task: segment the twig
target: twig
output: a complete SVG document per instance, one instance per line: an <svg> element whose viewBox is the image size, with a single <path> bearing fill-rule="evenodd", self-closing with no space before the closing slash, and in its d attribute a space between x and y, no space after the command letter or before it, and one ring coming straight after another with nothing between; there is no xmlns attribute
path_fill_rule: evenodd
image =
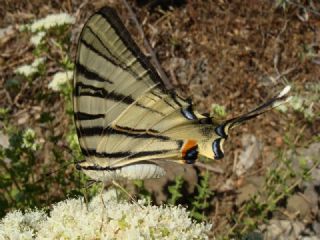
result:
<svg viewBox="0 0 320 240"><path fill-rule="evenodd" d="M14 185L15 185L19 192L20 191L21 193L22 189L20 186L18 181L15 176L16 176L15 172L9 168L3 158L1 158L0 163L4 169L10 176Z"/></svg>
<svg viewBox="0 0 320 240"><path fill-rule="evenodd" d="M13 101L8 91L4 88L3 90L5 94L5 96L6 96L8 100L10 105L13 105Z"/></svg>
<svg viewBox="0 0 320 240"><path fill-rule="evenodd" d="M276 71L278 75L275 77L273 78L272 76L272 80L276 82L277 81L282 78L283 78L287 75L291 73L292 71L296 70L296 67L293 67L286 70L281 73L278 69L277 66L274 66L275 70Z"/></svg>
<svg viewBox="0 0 320 240"><path fill-rule="evenodd" d="M216 167L214 167L210 166L202 163L200 162L196 162L194 165L200 168L203 168L209 171L221 174L225 172L220 168Z"/></svg>
<svg viewBox="0 0 320 240"><path fill-rule="evenodd" d="M288 2L300 8L306 9L314 14L318 16L320 16L320 12L317 11L308 6L305 6L299 3L294 1L288 0Z"/></svg>
<svg viewBox="0 0 320 240"><path fill-rule="evenodd" d="M302 136L304 131L307 126L306 123L300 130L296 138L295 139L293 144L294 144L295 147L297 143Z"/></svg>
<svg viewBox="0 0 320 240"><path fill-rule="evenodd" d="M173 88L172 85L167 76L163 70L158 60L147 39L142 28L137 19L137 18L132 9L126 0L122 0L136 26L138 31L142 38L145 46L148 52L149 53L153 63L154 63L155 67L164 83L168 89L172 89Z"/></svg>
<svg viewBox="0 0 320 240"><path fill-rule="evenodd" d="M14 102L12 103L18 107L22 107L20 106L22 105L17 102L21 99L20 98L23 94L25 90L29 88L29 82L25 82L23 86L21 88L19 92L15 97L13 101Z"/></svg>

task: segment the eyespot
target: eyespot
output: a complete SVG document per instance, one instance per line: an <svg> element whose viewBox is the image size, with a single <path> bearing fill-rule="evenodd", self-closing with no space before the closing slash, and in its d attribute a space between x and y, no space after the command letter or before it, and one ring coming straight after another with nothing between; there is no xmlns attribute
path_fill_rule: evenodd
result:
<svg viewBox="0 0 320 240"><path fill-rule="evenodd" d="M186 163L189 164L193 164L196 160L198 157L198 146L194 146L196 147L193 147L187 150L185 156L184 155L184 160L186 160Z"/></svg>
<svg viewBox="0 0 320 240"><path fill-rule="evenodd" d="M221 144L222 138L217 138L219 139L214 140L212 144L212 148L214 155L214 159L221 159L225 156L224 155Z"/></svg>
<svg viewBox="0 0 320 240"><path fill-rule="evenodd" d="M181 112L186 119L191 120L197 120L197 118L193 111L192 106L190 105L186 108L181 109Z"/></svg>
<svg viewBox="0 0 320 240"><path fill-rule="evenodd" d="M228 137L226 133L224 127L225 129L225 124L221 124L223 125L220 125L217 127L215 129L216 134L223 138L227 138Z"/></svg>
<svg viewBox="0 0 320 240"><path fill-rule="evenodd" d="M192 140L188 140L185 144L182 150L182 157L185 161L185 163L190 164L192 164L197 160L198 156L198 146L196 141Z"/></svg>

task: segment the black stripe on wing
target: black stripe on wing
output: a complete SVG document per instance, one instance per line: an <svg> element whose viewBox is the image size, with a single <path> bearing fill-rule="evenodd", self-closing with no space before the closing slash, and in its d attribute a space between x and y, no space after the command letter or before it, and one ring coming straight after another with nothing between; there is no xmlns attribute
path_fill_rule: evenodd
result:
<svg viewBox="0 0 320 240"><path fill-rule="evenodd" d="M113 100L117 102L121 102L130 105L134 103L135 106L143 108L155 113L162 115L164 115L163 113L156 110L143 105L137 102L130 96L121 94L122 93L117 93L113 91L112 92L108 92L105 88L100 88L90 85L85 84L81 82L77 82L75 86L74 92L74 96L78 97L83 96L90 96L100 98Z"/></svg>
<svg viewBox="0 0 320 240"><path fill-rule="evenodd" d="M131 104L135 101L131 96L127 96L120 93L110 92L108 92L105 88L101 88L90 85L85 84L81 82L77 82L74 89L74 96L78 97L81 96L91 96L100 98L113 100L118 102L120 101L127 104Z"/></svg>
<svg viewBox="0 0 320 240"><path fill-rule="evenodd" d="M106 152L98 152L94 149L87 149L87 151L83 154L86 156L94 156L100 158L119 158L132 159L142 157L158 155L172 152L175 149L169 150L164 150L148 151L130 152L131 151L115 152L110 152L112 153Z"/></svg>
<svg viewBox="0 0 320 240"><path fill-rule="evenodd" d="M133 71L130 66L127 66L126 63L122 62L107 48L97 34L95 34L93 30L89 27L91 26L86 26L86 28L90 31L92 35L94 35L96 39L98 39L99 42L103 48L110 56L110 57L104 54L95 48L92 44L88 43L85 39L82 38L80 42L88 49L93 52L99 56L103 58L107 61L111 63L115 66L120 68L123 70L128 72L138 81L143 79L144 75L140 76L139 75L139 74Z"/></svg>
<svg viewBox="0 0 320 240"><path fill-rule="evenodd" d="M74 116L75 120L94 120L102 118L106 117L105 116L104 114L92 114L80 112L74 112Z"/></svg>
<svg viewBox="0 0 320 240"><path fill-rule="evenodd" d="M83 76L87 79L102 82L106 82L112 84L114 83L112 81L101 76L99 74L92 71L91 71L80 63L76 63L76 68L77 74L79 74Z"/></svg>
<svg viewBox="0 0 320 240"><path fill-rule="evenodd" d="M169 106L175 110L177 107L173 106L167 98L166 100L166 96L164 96L159 93L159 94L154 91L151 91L151 95L152 94L157 97L163 101ZM177 106L180 107L180 105Z"/></svg>
<svg viewBox="0 0 320 240"><path fill-rule="evenodd" d="M107 7L103 7L105 8L100 9L97 14L100 14L106 21L110 23L116 33L126 46L138 60L142 67L148 71L148 74L152 80L156 83L161 83L161 88L165 89L165 86L162 80L156 71L153 66L143 53L141 51L132 38L130 34L122 22L114 9Z"/></svg>
<svg viewBox="0 0 320 240"><path fill-rule="evenodd" d="M115 124L115 128L120 130L122 131L126 131L130 132L139 133L149 132L154 134L158 134L159 132L153 129L140 129L127 127L116 125Z"/></svg>
<svg viewBox="0 0 320 240"><path fill-rule="evenodd" d="M127 137L138 138L142 138L147 139L152 138L161 140L165 141L170 139L169 137L160 135L156 135L144 132L133 132L123 131L109 127L106 128L98 126L93 126L95 127L81 127L77 129L81 134L81 138L93 136L102 136L100 137L109 136L115 134L120 135L124 135ZM103 135L100 134L104 133L103 134Z"/></svg>

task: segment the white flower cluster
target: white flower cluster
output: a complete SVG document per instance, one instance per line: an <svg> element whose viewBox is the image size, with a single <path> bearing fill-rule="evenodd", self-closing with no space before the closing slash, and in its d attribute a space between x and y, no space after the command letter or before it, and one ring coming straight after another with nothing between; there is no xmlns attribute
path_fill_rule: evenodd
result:
<svg viewBox="0 0 320 240"><path fill-rule="evenodd" d="M61 26L75 23L75 18L72 16L66 13L62 13L58 14L53 14L49 15L44 18L37 20L31 24L30 28L32 32L36 32L49 29L57 26Z"/></svg>
<svg viewBox="0 0 320 240"><path fill-rule="evenodd" d="M41 31L39 32L38 32L34 35L32 36L30 40L33 45L38 46L43 40L46 34L46 33Z"/></svg>
<svg viewBox="0 0 320 240"><path fill-rule="evenodd" d="M25 239L23 240L35 239L35 235L40 223L46 220L47 216L43 211L29 211L24 214L20 211L14 211L7 214L0 222L0 240L11 239Z"/></svg>
<svg viewBox="0 0 320 240"><path fill-rule="evenodd" d="M67 13L60 13L58 14L53 14L49 15L44 18L36 20L31 24L21 25L20 27L20 31L31 31L33 34L30 40L33 45L37 46L42 43L46 35L46 30L56 27L73 24L75 23L75 17L72 16Z"/></svg>
<svg viewBox="0 0 320 240"><path fill-rule="evenodd" d="M52 80L51 81L48 86L48 88L53 90L54 91L60 91L64 84L65 84L69 81L72 80L73 76L73 72L71 71L67 71L65 72L58 72L54 75Z"/></svg>
<svg viewBox="0 0 320 240"><path fill-rule="evenodd" d="M193 222L185 208L174 206L143 206L126 202L117 202L114 192L109 191L102 196L104 200L104 204L102 203L101 196L96 197L86 206L82 199L72 199L61 202L54 206L48 217L44 217L44 213L40 211L29 212L24 215L19 212L13 212L8 214L0 223L0 239L133 239L179 239L183 240L196 239L208 239L208 233L212 226L211 224L199 223Z"/></svg>
<svg viewBox="0 0 320 240"><path fill-rule="evenodd" d="M39 71L39 66L45 62L45 58L36 58L31 65L23 65L17 68L15 71L16 74L20 74L26 77L30 77L36 73L40 72Z"/></svg>
<svg viewBox="0 0 320 240"><path fill-rule="evenodd" d="M29 149L33 151L35 151L39 148L39 144L36 141L36 135L33 129L28 128L28 129L25 130L23 134L22 145L23 148Z"/></svg>

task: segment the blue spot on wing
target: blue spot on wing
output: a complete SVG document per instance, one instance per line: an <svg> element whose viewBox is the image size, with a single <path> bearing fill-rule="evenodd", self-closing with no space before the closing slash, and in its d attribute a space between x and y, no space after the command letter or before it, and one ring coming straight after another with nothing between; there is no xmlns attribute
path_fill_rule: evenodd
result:
<svg viewBox="0 0 320 240"><path fill-rule="evenodd" d="M193 164L196 160L198 157L198 146L194 146L196 147L193 147L187 150L186 154L185 155L184 160L186 160L186 163L189 164Z"/></svg>
<svg viewBox="0 0 320 240"><path fill-rule="evenodd" d="M221 148L220 141L221 143L222 138L219 138L215 140L214 141L212 144L212 148L214 155L214 159L222 159L224 156L224 154Z"/></svg>
<svg viewBox="0 0 320 240"><path fill-rule="evenodd" d="M181 109L181 114L182 112L183 116L189 120L197 120L197 118L192 109L192 107L190 104L187 108Z"/></svg>

